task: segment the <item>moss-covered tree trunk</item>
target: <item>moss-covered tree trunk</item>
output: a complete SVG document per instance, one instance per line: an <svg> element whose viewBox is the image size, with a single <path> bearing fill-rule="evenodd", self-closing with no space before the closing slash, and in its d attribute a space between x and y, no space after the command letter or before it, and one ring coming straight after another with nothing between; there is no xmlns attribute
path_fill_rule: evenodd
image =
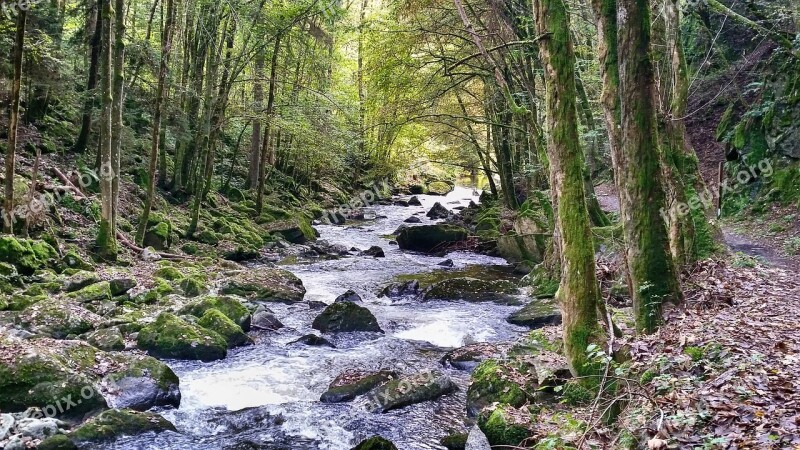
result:
<svg viewBox="0 0 800 450"><path fill-rule="evenodd" d="M591 4L594 11L598 36L598 54L603 87L601 99L612 158L614 158L620 145L620 111L619 88L619 73L617 43L617 0L591 0Z"/></svg>
<svg viewBox="0 0 800 450"><path fill-rule="evenodd" d="M141 246L147 228L155 194L156 177L161 135L161 125L166 87L172 43L175 5L173 0L166 0L167 15L162 37L161 59L159 67L158 80L154 105L153 120L151 135L151 147L149 156L147 196L137 229L135 240Z"/></svg>
<svg viewBox="0 0 800 450"><path fill-rule="evenodd" d="M276 36L271 62L270 81L268 95L266 115L267 119L264 125L264 135L262 145L260 160L261 173L259 175L257 195L256 210L257 214L261 214L263 207L267 174L270 139L271 128L273 117L276 91L278 58L280 51L282 37L280 34Z"/></svg>
<svg viewBox="0 0 800 450"><path fill-rule="evenodd" d="M679 302L682 298L678 276L669 249L669 238L661 211L665 204L656 117L655 80L653 66L650 56L650 8L647 0L618 0L618 49L621 132L620 141L613 164L620 197L620 206L626 247L625 252L637 329L643 332L653 332L662 321L662 307L665 302Z"/></svg>
<svg viewBox="0 0 800 450"><path fill-rule="evenodd" d="M547 38L540 40L540 52L544 64L547 84L547 112L549 131L547 147L550 165L550 178L556 206L556 234L562 269L558 295L563 317L565 350L572 372L576 375L593 375L596 369L587 356L587 347L592 343L603 341L603 331L599 324L597 311L600 299L595 271L594 249L584 190L584 158L580 146L577 125L575 70L575 59L571 38L568 14L563 0L534 0L536 20L540 36L549 33Z"/></svg>
<svg viewBox="0 0 800 450"><path fill-rule="evenodd" d="M264 51L260 49L255 58L255 74L253 84L253 100L256 117L253 121L252 125L251 144L250 148L248 174L245 187L249 189L257 186L260 172L261 130L261 126L262 122L260 117L263 100L263 83L265 59Z"/></svg>
<svg viewBox="0 0 800 450"><path fill-rule="evenodd" d="M100 83L102 103L100 126L100 144L99 151L101 174L99 179L101 194L101 216L98 234L96 242L98 255L104 259L116 259L117 245L116 236L113 229L113 181L107 172L112 166L112 121L113 99L112 72L113 65L112 58L112 27L114 11L110 0L102 0L101 5L102 26L101 37L101 46Z"/></svg>
<svg viewBox="0 0 800 450"><path fill-rule="evenodd" d="M86 89L80 130L75 144L73 150L79 153L83 153L86 149L91 131L93 109L95 105L95 90L97 86L98 69L100 61L101 45L103 22L104 18L101 11L102 5L100 0L93 2L90 1L89 6L92 10L87 14L86 29L87 34L92 36L89 42L90 48L90 58Z"/></svg>
<svg viewBox="0 0 800 450"><path fill-rule="evenodd" d="M113 76L112 140L111 166L107 175L112 177L112 210L111 233L116 235L118 214L120 167L120 163L122 148L124 96L124 76L125 46L124 42L126 29L124 0L115 0L115 31L114 35Z"/></svg>
<svg viewBox="0 0 800 450"><path fill-rule="evenodd" d="M27 9L21 9L17 14L14 49L12 57L13 69L13 77L11 89L11 110L9 119L8 142L5 158L5 173L3 217L3 230L7 233L13 233L14 217L14 178L20 103L20 96L22 73L22 60L24 48L24 38L27 14Z"/></svg>

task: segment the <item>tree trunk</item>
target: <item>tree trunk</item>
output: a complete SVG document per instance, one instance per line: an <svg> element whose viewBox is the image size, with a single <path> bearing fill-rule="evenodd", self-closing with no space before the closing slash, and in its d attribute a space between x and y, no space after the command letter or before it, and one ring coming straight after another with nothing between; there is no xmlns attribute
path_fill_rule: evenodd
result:
<svg viewBox="0 0 800 450"><path fill-rule="evenodd" d="M101 215L98 235L96 241L98 255L103 259L112 260L116 258L117 250L116 236L112 227L113 221L113 182L112 177L102 173L102 169L112 167L112 124L113 96L112 73L113 64L112 59L112 22L114 12L110 0L101 0L102 9L100 15L102 19L101 44L100 85L102 102L100 128L100 141L99 152L101 172L100 180L101 200Z"/></svg>
<svg viewBox="0 0 800 450"><path fill-rule="evenodd" d="M260 172L261 132L261 120L263 97L263 83L265 56L263 51L259 50L256 56L255 63L255 77L253 89L254 108L254 112L257 116L253 121L252 130L248 173L248 177L245 187L249 189L258 185L258 180Z"/></svg>
<svg viewBox="0 0 800 450"><path fill-rule="evenodd" d="M656 120L654 71L650 56L650 8L647 0L619 0L618 30L619 80L621 123L620 146L614 159L614 168L619 189L621 215L626 246L626 259L637 330L652 334L661 323L663 302L680 302L682 298L678 276L670 252L666 226L660 212L666 202L662 184L662 173L659 161L659 144Z"/></svg>
<svg viewBox="0 0 800 450"><path fill-rule="evenodd" d="M358 99L359 97L359 139L358 143L359 155L365 155L366 137L365 121L366 117L366 98L364 82L363 55L363 38L366 13L368 6L369 0L363 0L361 6L359 23L358 28L358 44L357 67ZM356 167L356 175L353 179L357 179L358 167Z"/></svg>
<svg viewBox="0 0 800 450"><path fill-rule="evenodd" d="M87 85L85 95L80 132L73 150L78 153L83 153L86 149L91 131L92 120L92 116L95 100L95 91L97 83L98 71L101 48L101 37L104 19L101 9L100 2L105 0L98 0L93 4L94 6L92 13L94 20L89 20L87 24L87 33L92 24L94 27L90 44L90 61Z"/></svg>
<svg viewBox="0 0 800 450"><path fill-rule="evenodd" d="M617 0L591 0L596 20L598 36L598 51L603 88L601 100L604 114L612 159L616 156L620 145L620 123L619 74L617 40Z"/></svg>
<svg viewBox="0 0 800 450"><path fill-rule="evenodd" d="M124 64L125 48L124 39L126 30L124 0L115 0L115 24L113 66L113 90L111 160L111 166L106 173L112 178L112 209L111 234L116 237L119 194L120 162L122 147L123 115L124 101Z"/></svg>
<svg viewBox="0 0 800 450"><path fill-rule="evenodd" d="M27 9L19 9L17 18L13 57L13 67L14 75L11 92L11 111L9 120L8 143L5 160L5 192L3 217L4 221L3 229L7 233L13 233L14 219L14 186L15 164L19 117L21 81L22 77L22 60L24 48L24 39L27 13Z"/></svg>
<svg viewBox="0 0 800 450"><path fill-rule="evenodd" d="M151 144L149 166L149 174L147 190L147 196L137 229L135 244L142 245L147 227L155 193L156 174L161 134L161 119L163 111L163 103L172 42L174 15L174 0L167 0L167 15L162 37L161 59L159 68L158 83L154 107L153 126L151 136Z"/></svg>
<svg viewBox="0 0 800 450"><path fill-rule="evenodd" d="M280 34L276 36L271 62L270 82L268 95L266 115L267 119L264 125L264 135L262 145L260 160L260 168L261 172L258 182L256 209L257 214L261 214L263 206L263 201L267 172L270 135L274 109L275 95L277 76L277 65L282 36Z"/></svg>
<svg viewBox="0 0 800 450"><path fill-rule="evenodd" d="M550 33L549 37L539 41L540 51L545 68L547 86L547 112L549 131L547 148L550 162L550 178L557 211L555 233L561 261L561 278L557 296L562 309L564 333L565 351L572 373L577 376L597 375L597 369L587 355L587 348L590 344L604 341L603 330L599 325L597 312L600 299L595 271L594 248L588 213L586 208L583 175L584 165L577 127L576 92L574 65L575 61L566 7L562 0L533 0L539 34Z"/></svg>

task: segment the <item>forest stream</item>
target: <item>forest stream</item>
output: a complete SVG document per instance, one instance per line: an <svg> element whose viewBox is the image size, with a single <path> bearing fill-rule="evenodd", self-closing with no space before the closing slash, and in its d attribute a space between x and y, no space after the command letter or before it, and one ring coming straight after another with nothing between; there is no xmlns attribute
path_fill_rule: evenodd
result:
<svg viewBox="0 0 800 450"><path fill-rule="evenodd" d="M103 448L126 449L253 449L348 449L368 436L379 434L393 441L401 449L442 449L439 440L452 431L464 430L465 396L469 373L441 366L440 359L450 349L474 342L501 342L515 340L525 329L506 323L506 317L520 306L505 306L489 302L471 303L458 301L440 302L401 301L378 297L379 291L397 276L444 271L513 276L503 259L466 252L454 252L442 257L402 252L385 238L410 215L419 211L425 225L424 213L437 201L451 208L478 200L467 188L457 188L446 197L420 196L422 207L374 206L378 219L355 226L319 226L320 238L333 243L362 248L378 245L385 249L386 258L363 256L284 266L302 279L307 291L305 303L290 305L276 305L272 308L286 327L276 332L255 335L255 345L233 350L226 359L210 363L171 360L169 364L180 378L182 398L180 409L161 412L179 431L124 438ZM431 369L444 370L459 387L457 393L383 414L368 412L363 401L333 404L320 403L320 396L336 376L347 369L373 370L390 369L405 375ZM386 335L351 333L328 336L338 348L304 346L292 342L313 331L310 324L321 309L313 307L315 302L330 303L349 288L357 292L378 320ZM448 257L455 265L447 268L437 265Z"/></svg>

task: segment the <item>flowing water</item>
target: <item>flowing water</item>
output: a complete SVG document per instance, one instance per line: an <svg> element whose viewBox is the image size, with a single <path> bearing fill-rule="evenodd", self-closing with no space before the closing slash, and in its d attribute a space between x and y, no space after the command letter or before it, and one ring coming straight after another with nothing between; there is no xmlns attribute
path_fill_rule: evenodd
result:
<svg viewBox="0 0 800 450"><path fill-rule="evenodd" d="M356 257L285 266L302 279L307 290L306 301L330 303L349 288L357 292L377 318L386 335L349 334L330 337L338 348L311 347L291 342L312 331L311 323L320 310L306 303L294 305L269 305L286 327L277 332L255 334L255 345L234 349L225 360L208 363L192 361L168 361L180 378L182 397L180 409L160 412L177 426L178 433L147 434L120 440L103 448L134 449L303 449L348 450L365 438L378 434L393 441L400 450L442 449L438 441L450 432L464 430L465 394L469 379L468 373L443 367L439 360L448 349L474 342L503 342L513 340L525 330L508 324L504 319L517 308L492 303L393 301L376 294L397 275L462 270L486 274L508 271L503 260L467 252L456 252L440 257L402 252L386 238L409 216L418 212L423 224L431 222L423 214L437 201L451 208L477 200L469 189L457 188L446 197L419 196L423 207L377 206L372 209L380 218L354 226L317 226L322 238L331 243L364 249L377 244L385 250L386 258ZM427 369L444 370L460 387L458 393L384 414L369 413L363 400L340 404L322 404L318 399L335 377L347 369L374 370L385 368L409 375ZM453 260L454 268L438 266L445 257Z"/></svg>

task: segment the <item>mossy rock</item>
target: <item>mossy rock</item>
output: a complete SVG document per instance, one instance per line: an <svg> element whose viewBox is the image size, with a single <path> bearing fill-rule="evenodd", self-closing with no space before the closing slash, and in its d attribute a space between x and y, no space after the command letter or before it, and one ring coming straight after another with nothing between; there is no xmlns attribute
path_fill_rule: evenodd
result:
<svg viewBox="0 0 800 450"><path fill-rule="evenodd" d="M352 302L338 302L330 305L319 315L313 320L312 327L324 333L339 332L377 332L382 333L383 331L380 327L376 318L368 309Z"/></svg>
<svg viewBox="0 0 800 450"><path fill-rule="evenodd" d="M204 281L200 277L194 276L190 276L180 281L180 286L184 294L188 297L196 297L204 293L207 289Z"/></svg>
<svg viewBox="0 0 800 450"><path fill-rule="evenodd" d="M179 407L181 399L178 377L169 366L151 356L121 353L108 353L106 357L112 360L121 368L104 376L101 385L110 387L105 394L110 407L132 409L142 411L148 410L154 407Z"/></svg>
<svg viewBox="0 0 800 450"><path fill-rule="evenodd" d="M466 445L468 437L468 433L451 433L440 440L440 444L449 450L465 450Z"/></svg>
<svg viewBox="0 0 800 450"><path fill-rule="evenodd" d="M290 272L276 268L260 268L255 270L243 271L222 282L220 288L220 293L227 295L235 295L255 301L290 303L302 302L306 291L300 279Z"/></svg>
<svg viewBox="0 0 800 450"><path fill-rule="evenodd" d="M0 239L0 261L14 265L20 274L27 275L33 274L36 270L41 269L53 264L58 257L57 251L51 246L45 242L28 239L19 239L12 236L2 236Z"/></svg>
<svg viewBox="0 0 800 450"><path fill-rule="evenodd" d="M124 337L118 328L113 327L111 328L106 328L94 331L85 336L85 340L90 344L99 349L105 351L120 351L125 349L125 344Z"/></svg>
<svg viewBox="0 0 800 450"><path fill-rule="evenodd" d="M91 271L94 270L94 266L79 255L74 249L69 249L71 250L66 251L62 259L63 265L69 268Z"/></svg>
<svg viewBox="0 0 800 450"><path fill-rule="evenodd" d="M137 286L138 283L136 279L129 277L120 276L110 280L109 285L111 292L112 296L118 296L126 293L130 290Z"/></svg>
<svg viewBox="0 0 800 450"><path fill-rule="evenodd" d="M426 371L414 375L390 381L375 390L368 408L374 412L386 412L415 404L433 400L457 390L455 383L446 375L438 371Z"/></svg>
<svg viewBox="0 0 800 450"><path fill-rule="evenodd" d="M71 440L81 443L87 442L96 443L107 441L123 436L133 436L144 433L150 432L177 431L175 427L167 420L155 413L126 410L111 409L104 412L82 424L68 435Z"/></svg>
<svg viewBox="0 0 800 450"><path fill-rule="evenodd" d="M162 278L162 279L170 281L180 281L185 277L183 273L179 270L171 265L164 265L152 273L154 277Z"/></svg>
<svg viewBox="0 0 800 450"><path fill-rule="evenodd" d="M172 231L172 226L170 222L166 221L161 221L150 227L146 231L143 240L144 247L152 247L157 250L165 250L170 248L172 241L171 237Z"/></svg>
<svg viewBox="0 0 800 450"><path fill-rule="evenodd" d="M479 420L479 426L492 446L518 446L526 439L530 436L530 420L529 413L521 410L517 410L510 406L501 404L496 407L488 416Z"/></svg>
<svg viewBox="0 0 800 450"><path fill-rule="evenodd" d="M382 384L387 382L392 379L397 378L397 372L382 370L374 373L369 373L357 372L355 373L347 372L340 375L330 384L328 390L321 395L320 401L324 403L337 403L350 401L361 395L365 394Z"/></svg>
<svg viewBox="0 0 800 450"><path fill-rule="evenodd" d="M195 237L196 240L202 243L209 245L214 245L218 244L220 240L218 235L212 230L208 229L204 229L198 233Z"/></svg>
<svg viewBox="0 0 800 450"><path fill-rule="evenodd" d="M192 243L185 243L185 244L181 246L181 250L188 255L193 255L197 254L199 250L197 245Z"/></svg>
<svg viewBox="0 0 800 450"><path fill-rule="evenodd" d="M233 298L224 296L205 296L186 305L179 311L179 314L186 315L191 315L199 318L204 316L206 312L212 309L219 311L245 332L250 330L252 317L250 311L239 301Z"/></svg>
<svg viewBox="0 0 800 450"><path fill-rule="evenodd" d="M438 195L443 196L448 194L454 189L453 185L447 182L441 181L433 181L427 185L428 194L433 195Z"/></svg>
<svg viewBox="0 0 800 450"><path fill-rule="evenodd" d="M136 296L133 300L135 303L146 304L152 304L169 295L174 292L174 288L162 278L156 277L154 280L155 284L151 289Z"/></svg>
<svg viewBox="0 0 800 450"><path fill-rule="evenodd" d="M88 344L83 344L79 350L89 350L71 353L77 360L71 361L67 358L57 356L44 340L38 343L45 346L36 351L12 341L4 341L0 336L0 352L6 356L0 360L0 409L8 412L23 411L30 407L42 407L45 413L67 418L80 417L87 413L107 407L105 399L95 390L93 379L69 367L77 365L88 371L94 361L94 354ZM62 406L61 410L56 409L56 402L68 397L76 405Z"/></svg>
<svg viewBox="0 0 800 450"><path fill-rule="evenodd" d="M496 360L487 360L482 363L473 371L470 385L467 392L467 414L473 417L478 416L484 408L496 402L510 405L514 407L520 407L528 401L528 396L525 392L530 388L535 388L535 386L522 386L514 381L520 377L514 375L519 372L516 368Z"/></svg>
<svg viewBox="0 0 800 450"><path fill-rule="evenodd" d="M212 308L205 311L203 315L196 323L204 328L215 332L222 336L226 341L229 348L245 345L249 342L249 339L240 326L235 323L223 313L216 309Z"/></svg>
<svg viewBox="0 0 800 450"><path fill-rule="evenodd" d="M562 316L559 308L554 299L533 299L525 306L521 309L511 314L507 319L509 323L534 329L540 328L551 325L560 325L562 321Z"/></svg>
<svg viewBox="0 0 800 450"><path fill-rule="evenodd" d="M155 321L140 330L137 342L139 347L155 357L162 358L183 359L209 361L223 359L227 353L227 341L217 333L191 324L180 318L170 313L161 313Z"/></svg>
<svg viewBox="0 0 800 450"><path fill-rule="evenodd" d="M53 436L49 437L40 443L36 448L36 450L78 450L77 445L65 435L61 434L58 434Z"/></svg>
<svg viewBox="0 0 800 450"><path fill-rule="evenodd" d="M69 293L65 297L76 301L80 303L89 303L106 301L111 300L112 295L109 281L102 281L98 283L91 284L77 291Z"/></svg>
<svg viewBox="0 0 800 450"><path fill-rule="evenodd" d="M397 448L392 442L385 439L379 436L373 436L363 441L356 446L350 450L397 450Z"/></svg>
<svg viewBox="0 0 800 450"><path fill-rule="evenodd" d="M294 244L302 244L316 239L316 233L307 217L297 214L292 219L286 220L279 220L264 224L264 228L272 235L277 235Z"/></svg>
<svg viewBox="0 0 800 450"><path fill-rule="evenodd" d="M458 277L444 280L433 285L426 289L423 295L423 300L427 301L434 300L446 300L450 301L459 300L470 302L495 302L505 304L519 304L519 300L514 296L519 290L511 283L504 280L490 281L467 277Z"/></svg>
<svg viewBox="0 0 800 450"><path fill-rule="evenodd" d="M63 273L60 281L61 287L64 292L74 292L96 283L100 281L100 280L97 274L93 272L82 270L78 270L77 272L69 275Z"/></svg>
<svg viewBox="0 0 800 450"><path fill-rule="evenodd" d="M468 231L464 228L459 226L443 224L438 224L434 225L427 225L403 228L397 238L397 242L400 249L428 253L445 250L450 245L466 240L468 236Z"/></svg>
<svg viewBox="0 0 800 450"><path fill-rule="evenodd" d="M84 308L75 301L63 298L56 298L38 302L24 309L19 316L20 324L34 333L58 339L64 339L70 336L83 334L94 329L103 322L102 317Z"/></svg>
<svg viewBox="0 0 800 450"><path fill-rule="evenodd" d="M5 309L13 311L22 311L31 306L48 299L49 297L43 294L35 295L30 295L26 294L13 294L10 298L6 297L7 305Z"/></svg>

